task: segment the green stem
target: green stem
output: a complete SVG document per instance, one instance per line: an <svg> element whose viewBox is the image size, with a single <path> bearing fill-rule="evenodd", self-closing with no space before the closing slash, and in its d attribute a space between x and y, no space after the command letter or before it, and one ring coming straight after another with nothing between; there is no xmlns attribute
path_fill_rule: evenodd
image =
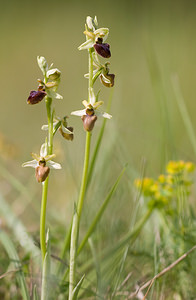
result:
<svg viewBox="0 0 196 300"><path fill-rule="evenodd" d="M46 102L47 117L48 121L48 144L47 142L48 146L48 153L46 154L51 155L53 151L53 113L51 109L52 99L53 98L47 97Z"/></svg>
<svg viewBox="0 0 196 300"><path fill-rule="evenodd" d="M92 54L92 50L90 47L89 52L89 89L92 88L93 88L93 83L94 85L93 78L93 59ZM89 91L89 96L88 100L90 100L90 93Z"/></svg>
<svg viewBox="0 0 196 300"><path fill-rule="evenodd" d="M46 215L47 196L48 190L48 177L43 184L42 193L41 209L40 216L40 242L42 257L42 262L43 262L45 257L46 251L45 235L45 231Z"/></svg>
<svg viewBox="0 0 196 300"><path fill-rule="evenodd" d="M87 189L89 185L91 180L95 165L99 151L101 144L105 128L107 120L108 119L104 118L102 124L102 126L100 130L94 150L90 164L88 175L87 182ZM111 106L111 105L113 94L113 89L110 95L109 100L107 107L107 110L106 110L109 114Z"/></svg>
<svg viewBox="0 0 196 300"><path fill-rule="evenodd" d="M80 191L78 203L77 210L79 221L81 216L83 204L86 188L87 181L88 169L89 164L90 150L91 136L91 132L87 132L86 135L86 139L85 154L84 163L82 179Z"/></svg>
<svg viewBox="0 0 196 300"><path fill-rule="evenodd" d="M77 207L75 207L74 212L72 227L71 237L70 254L70 260L69 281L69 300L73 300L73 295L74 297L73 291L76 284L76 260L78 244L79 228L80 224L80 220L83 206L85 193L86 191L87 180L89 161L90 154L91 132L86 132L86 139L85 152L83 170L82 179L81 183L79 196L77 204ZM93 89L93 66L92 49L89 49L89 80L88 101L90 101L90 91L92 87Z"/></svg>
<svg viewBox="0 0 196 300"><path fill-rule="evenodd" d="M40 242L42 257L42 263L43 263L46 253L46 241L45 243L46 233L45 231L46 227L46 210L47 202L48 186L48 182L49 178L47 178L43 184L42 187L42 200L41 204L40 221ZM47 143L48 149L47 154L50 155L52 154L53 148L53 114L51 111L52 98L47 97L46 100L46 105L48 124L48 138Z"/></svg>
<svg viewBox="0 0 196 300"><path fill-rule="evenodd" d="M72 226L71 238L70 253L70 261L69 282L69 300L72 300L73 292L76 282L75 283L76 263L76 257L77 253L78 243L79 228L81 215L83 206L85 193L86 189L87 178L89 161L90 151L91 133L87 131L86 136L86 146L84 162L82 179L79 197L78 200L77 208L75 208Z"/></svg>

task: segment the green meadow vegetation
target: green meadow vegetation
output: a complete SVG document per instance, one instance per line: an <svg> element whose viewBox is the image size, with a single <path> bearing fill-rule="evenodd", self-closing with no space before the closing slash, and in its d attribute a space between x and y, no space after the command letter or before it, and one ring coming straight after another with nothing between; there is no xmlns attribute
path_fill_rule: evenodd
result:
<svg viewBox="0 0 196 300"><path fill-rule="evenodd" d="M157 4L153 1L137 3L124 1L120 5L115 3L111 12L111 1L95 4L97 11L87 10L88 1L84 5L58 2L57 7L49 1L45 10L43 26L39 27L37 22L26 28L27 12L31 7L30 18L37 3L19 5L15 12L12 5L3 5L1 23L7 31L2 34L2 40L6 42L8 54L2 46L2 55L7 61L2 60L2 81L7 89L2 89L2 97L8 100L2 104L0 143L0 299L27 300L60 300L93 299L192 300L196 299L195 275L196 271L196 212L195 208L196 184L196 136L194 112L195 108L195 45L194 32L196 5L191 0L188 7L184 0ZM14 18L19 12L22 16L13 28ZM16 42L15 50L10 48L11 40ZM67 20L62 18L66 6ZM10 37L12 30L17 34ZM26 55L22 54L21 44Z"/></svg>

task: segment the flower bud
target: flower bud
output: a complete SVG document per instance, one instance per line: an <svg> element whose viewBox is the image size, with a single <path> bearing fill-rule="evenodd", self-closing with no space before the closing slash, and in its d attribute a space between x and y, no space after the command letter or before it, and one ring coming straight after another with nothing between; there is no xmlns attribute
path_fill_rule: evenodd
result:
<svg viewBox="0 0 196 300"><path fill-rule="evenodd" d="M61 134L65 139L70 140L72 141L74 137L74 134L73 133L71 134L64 132L63 131L61 126L60 125L59 130ZM66 127L69 131L73 132L73 127Z"/></svg>
<svg viewBox="0 0 196 300"><path fill-rule="evenodd" d="M86 24L88 28L89 29L93 31L95 30L96 26L96 25L92 17L88 16L87 16L86 20Z"/></svg>
<svg viewBox="0 0 196 300"><path fill-rule="evenodd" d="M38 65L40 68L43 74L44 75L45 75L48 68L48 65L46 60L45 57L41 56L37 56L37 59Z"/></svg>
<svg viewBox="0 0 196 300"><path fill-rule="evenodd" d="M46 74L47 78L49 78L51 80L55 80L59 79L61 74L60 69L59 71L56 67L55 69L48 70Z"/></svg>
<svg viewBox="0 0 196 300"><path fill-rule="evenodd" d="M27 103L30 104L36 104L43 100L43 99L47 94L46 92L42 90L37 90L39 91L31 91L29 96L27 100Z"/></svg>
<svg viewBox="0 0 196 300"><path fill-rule="evenodd" d="M102 39L100 38L98 38L98 42L97 40L96 44L94 44L94 48L99 55L105 58L107 58L111 57L110 46L110 45L106 43L102 43Z"/></svg>
<svg viewBox="0 0 196 300"><path fill-rule="evenodd" d="M43 165L45 164L40 164L37 168L36 166L35 172L35 176L38 182L41 183L39 182L44 182L48 176L50 171L50 168L46 166Z"/></svg>
<svg viewBox="0 0 196 300"><path fill-rule="evenodd" d="M94 127L94 125L97 119L97 116L95 115L83 115L81 118L83 122L83 125L85 130L91 132Z"/></svg>

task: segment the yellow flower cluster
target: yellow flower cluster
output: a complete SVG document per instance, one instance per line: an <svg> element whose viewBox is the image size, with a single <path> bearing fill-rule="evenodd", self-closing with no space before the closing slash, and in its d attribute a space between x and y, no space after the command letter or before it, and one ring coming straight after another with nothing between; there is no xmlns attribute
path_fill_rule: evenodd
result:
<svg viewBox="0 0 196 300"><path fill-rule="evenodd" d="M166 169L168 174L175 175L181 174L181 173L185 172L189 173L194 171L195 167L195 165L191 162L185 162L181 160L179 161L170 161L167 166Z"/></svg>
<svg viewBox="0 0 196 300"><path fill-rule="evenodd" d="M162 206L168 204L170 200L176 196L180 185L188 195L190 191L190 186L192 182L189 177L190 177L190 173L194 171L195 166L192 162L176 161L170 161L166 167L166 175L162 174L155 180L152 178L135 179L135 183L136 187L140 190L144 196L149 198L150 200L149 204L155 206Z"/></svg>

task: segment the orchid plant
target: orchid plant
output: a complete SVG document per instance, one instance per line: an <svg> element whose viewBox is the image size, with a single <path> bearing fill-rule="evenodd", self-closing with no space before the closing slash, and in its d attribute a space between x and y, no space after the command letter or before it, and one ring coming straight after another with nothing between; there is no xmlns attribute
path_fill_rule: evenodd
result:
<svg viewBox="0 0 196 300"><path fill-rule="evenodd" d="M89 62L88 73L84 75L88 80L88 100L83 100L82 103L85 108L81 110L73 111L71 115L80 116L82 120L84 129L86 132L86 142L83 171L78 201L75 205L71 230L70 247L69 282L69 300L73 300L77 298L76 294L78 293L77 287L76 276L76 262L77 256L80 221L85 195L87 184L87 178L89 166L90 150L92 132L97 118L102 117L110 120L112 116L106 112L101 112L100 107L104 102L99 100L99 91L96 95L94 88L94 84L99 77L101 83L106 87L113 87L115 75L109 73L109 62L104 63L100 61L100 57L105 59L111 57L110 45L104 41L108 38L109 28L98 28L97 18L92 18L88 16L86 19L85 31L84 32L86 40L83 44L79 46L78 50L88 50ZM46 211L48 188L48 184L50 169L61 169L61 165L51 160L56 156L53 152L53 138L57 131L67 140L73 140L73 127L68 126L67 120L69 116L60 117L55 115L55 111L53 107L53 99L60 100L64 98L57 92L60 83L61 73L59 69L53 67L53 64L49 66L46 60L43 56L37 56L38 65L43 75L43 79L38 79L38 86L37 90L31 90L27 102L30 105L35 105L45 100L47 117L48 123L42 126L41 129L47 132L47 137L41 147L40 154L31 153L33 160L23 163L22 167L30 167L35 168L35 176L38 182L42 182L42 197L40 219L40 242L42 257L42 264L43 274L45 274L45 261L47 260L48 250L47 242L49 239L46 235Z"/></svg>
<svg viewBox="0 0 196 300"><path fill-rule="evenodd" d="M83 99L82 104L84 105L85 109L72 112L72 115L80 116L82 120L84 129L86 132L86 140L85 153L82 177L79 196L75 207L72 225L71 238L70 256L69 279L69 300L74 300L76 291L75 288L77 286L76 277L76 264L78 245L80 222L84 201L86 191L89 166L91 139L93 128L98 117L103 117L109 119L113 118L109 113L99 111L99 107L103 104L103 101L99 101L99 93L96 94L94 90L94 84L99 77L101 81L106 87L113 87L115 74L109 74L108 61L104 64L101 63L99 57L106 58L111 58L110 45L105 42L109 33L109 28L98 28L97 17L93 18L89 16L86 19L84 35L86 36L86 41L77 48L80 50L88 50L88 62L89 60L88 73L84 75L88 80L88 101Z"/></svg>
<svg viewBox="0 0 196 300"><path fill-rule="evenodd" d="M45 100L48 124L42 126L42 130L47 130L47 135L45 143L43 143L41 147L40 154L31 153L31 156L35 159L22 164L23 167L31 167L35 168L35 175L38 182L42 182L42 197L40 217L40 241L42 257L42 265L47 254L46 239L46 211L48 188L48 181L50 169L61 169L61 165L57 163L50 160L56 156L53 152L53 138L57 130L68 140L73 140L73 128L71 127L67 128L66 117L60 118L54 115L54 109L52 106L54 99L58 100L62 100L64 98L57 92L60 82L61 73L58 68L54 68L52 63L49 67L46 59L42 56L37 56L37 62L39 67L43 75L43 80L38 79L38 86L37 90L32 90L27 100L27 104L34 105L39 103L44 100Z"/></svg>

